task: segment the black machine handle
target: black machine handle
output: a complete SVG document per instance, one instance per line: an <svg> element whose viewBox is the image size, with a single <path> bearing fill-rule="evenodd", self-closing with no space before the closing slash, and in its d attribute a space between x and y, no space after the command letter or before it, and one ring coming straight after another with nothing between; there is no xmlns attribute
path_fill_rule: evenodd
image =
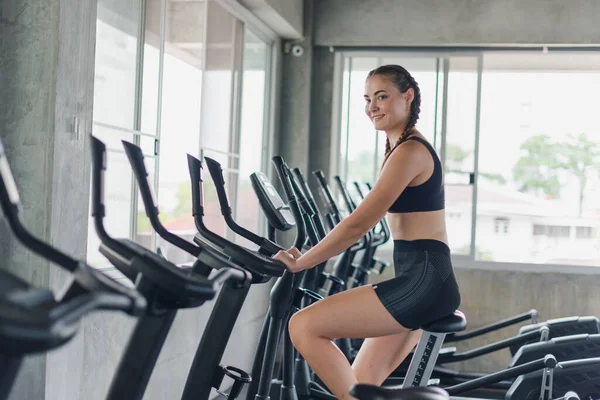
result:
<svg viewBox="0 0 600 400"><path fill-rule="evenodd" d="M2 144L0 141L0 205L6 217L13 232L18 239L22 243L31 250L43 257L70 271L74 271L78 265L78 261L70 257L56 248L42 241L30 233L23 224L20 213L21 209L20 197Z"/></svg>
<svg viewBox="0 0 600 400"><path fill-rule="evenodd" d="M312 209L313 211L312 219L314 225L317 230L318 235L320 239L324 238L326 234L325 228L319 214L319 210L317 206L313 195L304 178L304 177L299 168L294 168L292 171L296 179L300 186L300 188Z"/></svg>
<svg viewBox="0 0 600 400"><path fill-rule="evenodd" d="M136 179L145 208L146 214L149 219L154 230L162 237L172 244L192 255L197 257L201 251L199 247L166 230L159 219L159 210L152 191L148 181L148 173L144 163L144 157L141 148L127 141L122 141L123 145Z"/></svg>
<svg viewBox="0 0 600 400"><path fill-rule="evenodd" d="M528 311L509 318L504 319L461 334L457 333L447 336L445 340L446 343L463 341L475 337L513 325L524 321L531 320L535 323L537 321L538 311L534 309Z"/></svg>
<svg viewBox="0 0 600 400"><path fill-rule="evenodd" d="M203 181L202 174L202 164L200 160L189 154L187 154L188 168L190 176L192 188L192 212L193 216L200 215L204 214L203 206L203 202L202 195L203 197L202 186L199 184Z"/></svg>
<svg viewBox="0 0 600 400"><path fill-rule="evenodd" d="M313 174L316 178L325 197L326 202L335 221L337 224L341 219L341 215L339 210L337 206L329 189L325 176L321 170L313 171Z"/></svg>
<svg viewBox="0 0 600 400"><path fill-rule="evenodd" d="M17 237L25 246L46 259L68 270L74 274L74 279L65 293L64 300L83 301L78 299L89 298L92 294L96 296L103 295L118 303L115 309L121 310L133 315L139 315L146 308L146 301L138 292L129 289L94 269L82 261L74 259L51 245L37 238L28 231L22 223L20 213L21 206L17 187L15 183L1 141L0 143L0 201L3 211L7 218L10 226Z"/></svg>
<svg viewBox="0 0 600 400"><path fill-rule="evenodd" d="M533 361L495 373L490 374L480 378L474 379L470 381L445 388L445 389L451 396L461 394L476 389L486 387L504 380L517 378L518 376L547 368L552 369L556 367L557 361L553 355L549 354L544 357L544 358Z"/></svg>
<svg viewBox="0 0 600 400"><path fill-rule="evenodd" d="M343 198L347 208L349 212L353 212L356 208L356 204L352 201L346 188L339 175L335 175L334 179Z"/></svg>
<svg viewBox="0 0 600 400"><path fill-rule="evenodd" d="M296 237L293 245L298 249L301 250L306 240L307 235L306 228L293 186L291 173L287 165L281 156L276 156L271 159L276 171L282 184L287 201L296 221Z"/></svg>
<svg viewBox="0 0 600 400"><path fill-rule="evenodd" d="M391 232L388 224L386 218L382 218L379 223L381 230L382 235L381 239L377 241L376 245L380 245L388 241L391 236ZM359 183L360 182L354 181L353 184L355 187L357 192L362 200L364 200L365 196ZM365 184L370 191L371 189L371 185L367 182Z"/></svg>
<svg viewBox="0 0 600 400"><path fill-rule="evenodd" d="M334 179L343 198L349 213L351 213L356 209L356 205L351 199L347 189L338 174L334 178ZM361 243L362 248L367 248L373 246L373 234L370 229L360 240L360 245Z"/></svg>
<svg viewBox="0 0 600 400"><path fill-rule="evenodd" d="M296 167L292 169L293 174L299 183L303 193L309 203L315 212L318 212L318 208L317 208L315 199L300 169Z"/></svg>
<svg viewBox="0 0 600 400"><path fill-rule="evenodd" d="M216 278L209 280L202 276L191 274L144 248L135 246L129 247L108 235L103 226L103 220L104 212L94 214L96 230L103 244L110 249L110 253L116 253L116 257L126 258L130 268L137 268L153 282L181 295L199 299L212 299L216 292L217 288L221 283L221 277L233 277L240 273L227 268L217 272ZM106 146L96 138L92 137L92 153L93 183L92 193L96 204L103 206L100 198L104 184L103 179L103 173L106 168L105 159ZM141 262L137 263L129 261L138 257ZM126 274L132 272L128 270Z"/></svg>
<svg viewBox="0 0 600 400"><path fill-rule="evenodd" d="M282 247L264 237L261 237L237 224L232 217L232 211L228 201L227 195L225 189L225 181L223 175L223 170L221 164L215 160L205 156L204 159L215 186L222 213L227 224L231 230L261 247L263 250L268 252L272 255L283 249Z"/></svg>
<svg viewBox="0 0 600 400"><path fill-rule="evenodd" d="M203 221L203 199L201 194L202 184L202 163L193 156L188 154L188 164L190 172L190 177L192 181L192 192L193 209L197 211L194 215L195 223L198 231L211 242L224 249L224 251L227 255L226 249L231 249L240 254L243 254L245 258L253 260L256 267L261 269L256 271L264 275L275 276L281 276L285 270L285 265L279 261L275 260L269 257L236 244L224 238L209 230L205 225ZM234 260L238 262L244 260Z"/></svg>
<svg viewBox="0 0 600 400"><path fill-rule="evenodd" d="M158 216L159 210L148 181L148 174L145 166L143 153L140 147L126 141L122 141L124 147L137 181L141 196L145 206L146 212L152 226L157 233L168 242L181 249L193 256L198 257L203 251L223 267L239 269L239 267L217 252L207 247L199 246L184 239L168 231L162 224ZM243 280L245 275L242 273L238 274L234 273L232 277L235 280Z"/></svg>
<svg viewBox="0 0 600 400"><path fill-rule="evenodd" d="M531 340L542 338L548 333L549 329L547 326L542 326L535 330L496 342L473 349L465 352L448 354L448 356L440 355L440 363L447 363L463 361L464 360L471 359L497 351L511 346L523 344Z"/></svg>

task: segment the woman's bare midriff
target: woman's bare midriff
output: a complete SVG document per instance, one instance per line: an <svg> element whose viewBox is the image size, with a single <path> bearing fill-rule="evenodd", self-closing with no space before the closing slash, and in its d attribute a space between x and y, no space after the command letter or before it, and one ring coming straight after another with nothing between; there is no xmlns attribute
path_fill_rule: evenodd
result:
<svg viewBox="0 0 600 400"><path fill-rule="evenodd" d="M393 240L406 240L431 239L441 241L447 245L448 243L445 220L445 210L439 210L437 211L418 212L406 213L388 213L387 218Z"/></svg>

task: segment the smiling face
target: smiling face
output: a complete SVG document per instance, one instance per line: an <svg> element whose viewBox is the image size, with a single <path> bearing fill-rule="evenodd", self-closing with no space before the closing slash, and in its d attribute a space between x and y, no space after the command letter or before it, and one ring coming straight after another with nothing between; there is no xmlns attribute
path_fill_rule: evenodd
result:
<svg viewBox="0 0 600 400"><path fill-rule="evenodd" d="M398 131L402 133L408 121L410 114L410 108L414 95L413 89L409 88L405 93L401 93L397 86L390 79L383 75L373 75L366 79L365 98L365 111L367 115L373 123L376 130L383 131L387 133Z"/></svg>

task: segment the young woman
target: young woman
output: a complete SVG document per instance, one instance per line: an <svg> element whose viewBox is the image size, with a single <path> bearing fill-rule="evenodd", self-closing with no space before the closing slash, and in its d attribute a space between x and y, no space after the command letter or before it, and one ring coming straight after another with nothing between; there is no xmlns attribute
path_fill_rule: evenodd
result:
<svg viewBox="0 0 600 400"><path fill-rule="evenodd" d="M376 285L368 285L345 291L317 302L295 314L290 321L289 331L294 345L333 394L340 399L350 398L348 391L352 384L361 383L380 385L408 354L418 341L422 325L454 312L460 305L460 295L452 267L445 224L444 191L441 163L434 150L415 126L419 116L421 96L418 85L408 71L397 65L385 65L371 71L366 79L365 111L378 131L384 131L387 136L385 158L378 178L372 189L355 211L342 221L318 244L304 254L294 248L277 253L274 258L282 261L290 271L296 272L311 268L347 249L369 231L387 214L394 242L394 256L395 278ZM366 338L352 366L331 340L336 338Z"/></svg>

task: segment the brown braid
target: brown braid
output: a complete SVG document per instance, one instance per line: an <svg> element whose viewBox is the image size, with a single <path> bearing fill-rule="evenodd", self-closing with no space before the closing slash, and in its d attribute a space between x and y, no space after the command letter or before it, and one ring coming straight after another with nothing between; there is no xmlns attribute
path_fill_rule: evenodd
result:
<svg viewBox="0 0 600 400"><path fill-rule="evenodd" d="M419 118L420 111L421 97L420 89L416 81L406 69L398 65L383 65L369 72L368 78L376 75L385 76L393 82L401 93L405 93L408 89L412 88L414 92L414 97L410 107L410 116L404 131L392 148L388 138L386 138L385 153L382 168L393 150L406 140L409 137Z"/></svg>

